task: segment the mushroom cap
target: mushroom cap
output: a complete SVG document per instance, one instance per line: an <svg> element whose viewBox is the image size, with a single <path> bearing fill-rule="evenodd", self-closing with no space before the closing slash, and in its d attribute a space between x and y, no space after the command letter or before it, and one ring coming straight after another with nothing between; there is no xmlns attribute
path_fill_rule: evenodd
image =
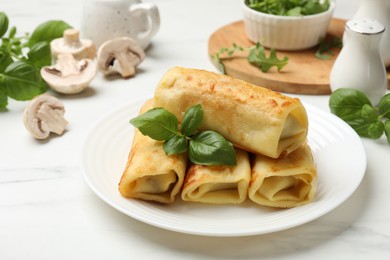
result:
<svg viewBox="0 0 390 260"><path fill-rule="evenodd" d="M55 63L58 55L67 53L73 55L75 59L81 60L82 59L94 59L96 55L96 46L91 40L87 39L80 39L80 35L79 30L72 28L64 30L63 37L52 40L50 44L51 52L53 63Z"/></svg>
<svg viewBox="0 0 390 260"><path fill-rule="evenodd" d="M58 56L57 63L53 66L46 66L41 69L41 76L49 86L55 90L60 93L67 94L74 94L78 93L82 91L87 87L88 87L95 76L97 71L96 64L93 60L89 59L76 60L71 54L60 54Z"/></svg>
<svg viewBox="0 0 390 260"><path fill-rule="evenodd" d="M25 109L23 121L26 128L30 134L34 137L38 139L44 139L48 137L51 131L59 135L62 135L68 123L63 116L64 116L65 110L63 104L56 98L52 96L45 94L37 96L31 100Z"/></svg>
<svg viewBox="0 0 390 260"><path fill-rule="evenodd" d="M144 60L145 56L144 50L141 47L135 40L129 37L119 37L114 39L107 41L101 45L99 49L97 54L98 64L98 68L102 73L106 75L115 74L119 74L125 78L135 75L136 71L135 68Z"/></svg>

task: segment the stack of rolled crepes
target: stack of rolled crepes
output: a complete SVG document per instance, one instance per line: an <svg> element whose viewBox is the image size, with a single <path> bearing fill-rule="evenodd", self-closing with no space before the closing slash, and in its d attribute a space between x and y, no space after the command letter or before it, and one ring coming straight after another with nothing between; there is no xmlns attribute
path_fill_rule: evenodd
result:
<svg viewBox="0 0 390 260"><path fill-rule="evenodd" d="M142 109L142 113L154 107L163 107L175 115L181 123L186 110L196 104L202 104L204 116L200 130L212 130L221 134L235 146L237 163L235 166L215 166L195 165L189 162L186 154L167 156L162 149L162 142L155 141L135 130L134 139L126 167L119 184L119 190L123 196L166 203L173 202L177 194L181 194L181 200L219 204L239 204L248 198L259 205L287 208L305 204L313 200L317 186L317 173L310 148L307 144L308 118L305 109L299 99L289 97L272 91L228 76L202 70L175 67L169 70L160 81L155 91L154 99L146 103Z"/></svg>

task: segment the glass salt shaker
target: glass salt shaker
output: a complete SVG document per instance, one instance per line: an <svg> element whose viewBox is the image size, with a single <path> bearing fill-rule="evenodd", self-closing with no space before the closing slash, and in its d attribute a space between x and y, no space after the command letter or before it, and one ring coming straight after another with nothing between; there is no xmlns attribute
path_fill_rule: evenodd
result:
<svg viewBox="0 0 390 260"><path fill-rule="evenodd" d="M352 88L357 89L365 93L369 98L373 105L377 105L382 97L386 93L387 87L387 76L385 66L381 57L380 50L380 41L385 29L384 25L374 19L364 18L357 18L348 21L345 26L345 40L344 45L332 68L330 76L330 86L332 91L341 88Z"/></svg>

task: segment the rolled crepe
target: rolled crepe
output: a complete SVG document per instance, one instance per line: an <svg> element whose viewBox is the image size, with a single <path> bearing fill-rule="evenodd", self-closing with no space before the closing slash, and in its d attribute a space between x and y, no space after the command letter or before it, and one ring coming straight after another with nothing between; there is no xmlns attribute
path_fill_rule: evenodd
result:
<svg viewBox="0 0 390 260"><path fill-rule="evenodd" d="M213 130L220 133L236 147L258 154L262 154L276 159L293 151L306 141L308 126L308 120L306 111L299 99L291 98L264 88L250 84L228 76L200 70L176 67L169 70L160 81L155 91L154 102L154 107L163 107L174 114L181 122L186 111L191 105L201 104L204 111L204 117L201 129Z"/></svg>
<svg viewBox="0 0 390 260"><path fill-rule="evenodd" d="M250 165L248 153L242 150L236 149L236 156L237 164L234 166L229 166L213 165L209 166L190 164L183 186L182 195L182 200L187 201L208 203L219 204L237 204L243 202L247 197L248 189L250 178Z"/></svg>
<svg viewBox="0 0 390 260"><path fill-rule="evenodd" d="M302 145L297 149L286 157L279 159L274 159L259 155L255 157L252 169L251 183L249 189L249 198L257 204L274 207L289 208L305 204L311 202L314 198L317 187L317 173L309 145Z"/></svg>
<svg viewBox="0 0 390 260"><path fill-rule="evenodd" d="M170 203L174 201L176 195L180 192L184 179L187 163L187 156L184 154L167 156L163 150L163 142L156 141L140 133L138 129L135 129L134 137L130 153L129 152L128 160L119 184L119 192L125 197L134 198L165 203ZM142 114L153 107L153 103L150 99L141 109Z"/></svg>

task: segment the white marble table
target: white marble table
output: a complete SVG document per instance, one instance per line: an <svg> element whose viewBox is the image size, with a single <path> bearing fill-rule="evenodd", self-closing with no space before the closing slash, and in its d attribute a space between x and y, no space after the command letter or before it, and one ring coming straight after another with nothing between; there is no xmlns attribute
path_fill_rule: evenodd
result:
<svg viewBox="0 0 390 260"><path fill-rule="evenodd" d="M161 14L162 25L136 77L126 80L119 79L107 80L100 75L95 78L90 89L77 96L58 96L66 108L66 117L70 122L67 132L62 136L39 142L27 134L22 122L23 110L27 102L17 102L10 100L8 111L0 113L0 259L262 259L266 258L295 259L380 259L390 259L390 147L384 138L376 141L363 139L368 163L366 174L361 184L353 195L339 207L324 216L302 226L270 234L244 237L206 237L176 233L144 224L117 211L97 197L83 179L80 168L81 148L89 127L105 113L120 105L141 97L151 96L156 83L168 68L178 65L216 71L207 56L207 41L212 32L224 25L241 19L238 0L161 0L156 2ZM12 0L2 1L0 9L8 14L11 24L17 26L21 32L30 31L41 22L51 19L62 19L77 28L80 24L82 0L54 1L43 1ZM338 0L334 16L349 19L357 9L359 1ZM298 96L304 101L327 111L328 96Z"/></svg>

